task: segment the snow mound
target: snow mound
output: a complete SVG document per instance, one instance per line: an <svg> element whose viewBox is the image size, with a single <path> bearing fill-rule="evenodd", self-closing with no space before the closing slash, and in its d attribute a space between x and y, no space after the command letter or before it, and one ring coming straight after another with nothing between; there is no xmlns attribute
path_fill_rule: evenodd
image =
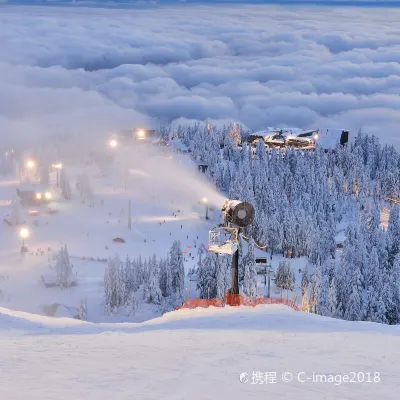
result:
<svg viewBox="0 0 400 400"><path fill-rule="evenodd" d="M76 399L85 397L98 400L157 399L178 400L182 399L201 400L214 398L255 399L273 398L318 400L323 399L396 399L398 387L398 360L400 356L400 327L396 327L369 323L341 321L295 311L282 305L263 305L255 307L234 307L182 310L168 313L159 318L142 323L110 324L95 324L68 319L44 317L0 308L0 397L9 400L18 400L23 397L30 400ZM352 372L379 373L381 383L334 384L297 381L297 377L302 371L310 378L315 374L348 374ZM253 371L276 372L276 383L252 384ZM293 382L283 383L282 374L286 372L293 373ZM243 384L238 378L247 374L250 380Z"/></svg>

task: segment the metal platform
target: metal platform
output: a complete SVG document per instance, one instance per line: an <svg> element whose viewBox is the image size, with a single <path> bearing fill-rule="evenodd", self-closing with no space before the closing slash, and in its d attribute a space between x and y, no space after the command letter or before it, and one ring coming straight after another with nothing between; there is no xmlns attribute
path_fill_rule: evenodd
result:
<svg viewBox="0 0 400 400"><path fill-rule="evenodd" d="M223 227L219 227L209 231L209 244L208 251L217 253L222 254L232 254L236 251L238 247L237 234L236 230L229 228Z"/></svg>

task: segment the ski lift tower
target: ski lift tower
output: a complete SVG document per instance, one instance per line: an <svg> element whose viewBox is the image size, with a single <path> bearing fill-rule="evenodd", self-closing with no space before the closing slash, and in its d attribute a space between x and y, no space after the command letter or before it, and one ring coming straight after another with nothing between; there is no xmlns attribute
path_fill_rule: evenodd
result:
<svg viewBox="0 0 400 400"><path fill-rule="evenodd" d="M255 214L254 207L249 203L236 200L225 200L224 204L221 210L224 220L224 224L216 227L209 231L209 251L219 254L232 254L232 283L230 293L233 294L239 294L238 272L239 254L238 245L239 247L239 238L240 230L252 224Z"/></svg>

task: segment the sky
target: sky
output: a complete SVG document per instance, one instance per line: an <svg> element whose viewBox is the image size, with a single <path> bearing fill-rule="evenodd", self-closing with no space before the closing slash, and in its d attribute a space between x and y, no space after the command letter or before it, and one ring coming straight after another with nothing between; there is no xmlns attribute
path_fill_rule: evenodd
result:
<svg viewBox="0 0 400 400"><path fill-rule="evenodd" d="M0 134L6 138L35 137L44 134L67 134L82 131L98 133L118 128L138 126L153 127L162 122L183 122L208 119L220 123L233 120L255 130L270 126L286 126L306 128L343 128L377 134L384 141L400 147L400 96L400 9L335 7L311 7L248 5L225 6L193 5L186 7L175 6L130 10L72 7L23 7L2 5L0 9L0 94Z"/></svg>

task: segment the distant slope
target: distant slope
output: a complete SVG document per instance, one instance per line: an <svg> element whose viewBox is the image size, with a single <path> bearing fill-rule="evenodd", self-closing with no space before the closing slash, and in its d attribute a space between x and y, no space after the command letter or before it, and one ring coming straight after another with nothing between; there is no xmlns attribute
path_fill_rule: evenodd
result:
<svg viewBox="0 0 400 400"><path fill-rule="evenodd" d="M197 309L169 313L160 318L140 324L90 324L68 319L53 319L0 309L0 397L9 400L25 399L40 400L91 398L96 400L143 399L263 399L267 397L286 399L395 399L398 393L398 361L400 354L400 327L341 321L293 311L283 306L260 306L253 308ZM381 383L324 384L312 382L313 373L340 374L359 372L380 372ZM277 384L251 384L251 371L276 372ZM283 372L292 372L294 381L283 384L281 377ZM304 383L297 382L297 374L304 371L311 380ZM249 383L239 381L239 373L249 373Z"/></svg>

